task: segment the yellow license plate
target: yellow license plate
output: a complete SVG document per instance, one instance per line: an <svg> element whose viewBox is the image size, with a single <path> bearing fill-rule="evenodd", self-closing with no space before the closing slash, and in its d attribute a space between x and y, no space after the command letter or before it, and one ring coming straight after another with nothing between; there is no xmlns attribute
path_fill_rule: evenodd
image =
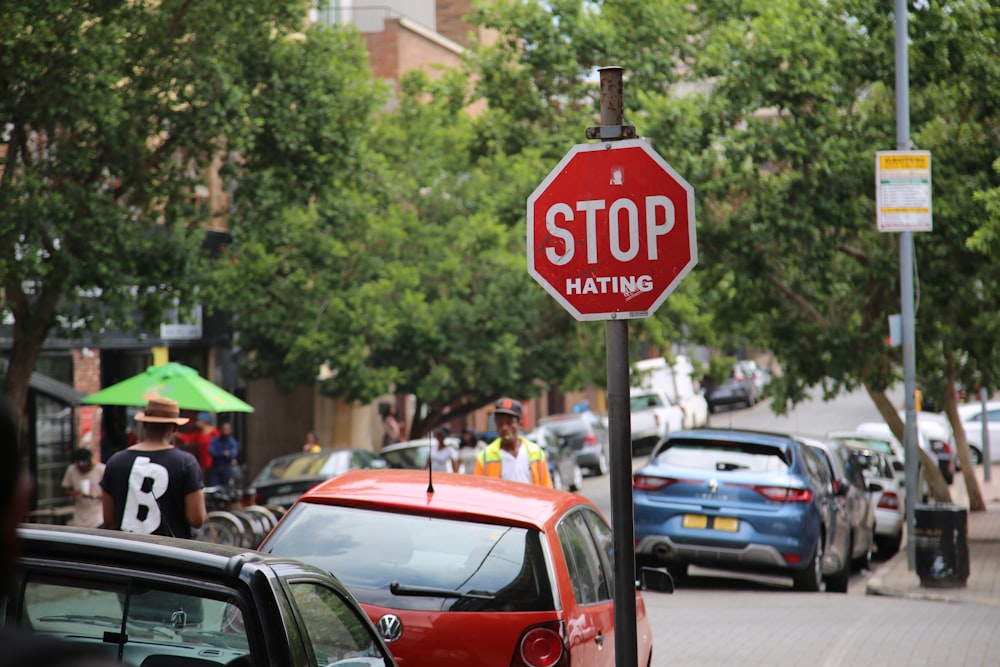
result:
<svg viewBox="0 0 1000 667"><path fill-rule="evenodd" d="M725 517L715 517L713 524L713 528L720 531L733 532L738 532L739 520L735 518Z"/></svg>
<svg viewBox="0 0 1000 667"><path fill-rule="evenodd" d="M700 515L684 514L682 521L682 526L685 528L693 528L702 529L707 528L708 522L708 516Z"/></svg>

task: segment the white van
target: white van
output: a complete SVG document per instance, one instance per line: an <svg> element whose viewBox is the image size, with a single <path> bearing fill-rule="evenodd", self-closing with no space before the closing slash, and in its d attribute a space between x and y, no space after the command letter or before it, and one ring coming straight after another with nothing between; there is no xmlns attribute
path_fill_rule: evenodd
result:
<svg viewBox="0 0 1000 667"><path fill-rule="evenodd" d="M693 365L686 355L676 355L671 366L664 357L659 357L638 361L633 364L633 386L662 393L672 402L681 407L684 413L683 427L688 429L701 427L707 425L709 412L707 400L695 387L693 376Z"/></svg>

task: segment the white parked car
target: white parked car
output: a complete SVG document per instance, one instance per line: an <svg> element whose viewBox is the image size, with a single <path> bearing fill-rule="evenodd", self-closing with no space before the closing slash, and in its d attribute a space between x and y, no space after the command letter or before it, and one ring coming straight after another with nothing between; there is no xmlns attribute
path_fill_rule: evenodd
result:
<svg viewBox="0 0 1000 667"><path fill-rule="evenodd" d="M905 454L903 444L898 441L884 422L867 422L861 424L853 431L840 431L828 433L827 439L853 439L864 443L868 447L876 451L891 455L890 463L900 482L900 487L904 487L905 473ZM930 496L929 487L921 474L921 481L918 491L918 498L922 501L926 501ZM918 445L933 458L934 454L925 436L918 430L917 435Z"/></svg>
<svg viewBox="0 0 1000 667"><path fill-rule="evenodd" d="M966 437L974 461L978 466L983 460L983 439L982 435L983 421L983 415L982 402L977 402L958 405L958 412L961 422L965 430ZM990 446L991 461L996 461L999 457L995 453L1000 452L1000 401L991 401L986 403L986 420Z"/></svg>

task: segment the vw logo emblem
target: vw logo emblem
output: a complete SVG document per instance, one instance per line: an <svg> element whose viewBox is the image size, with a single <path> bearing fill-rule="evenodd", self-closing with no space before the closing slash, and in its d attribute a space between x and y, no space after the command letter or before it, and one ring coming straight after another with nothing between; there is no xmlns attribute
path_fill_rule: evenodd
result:
<svg viewBox="0 0 1000 667"><path fill-rule="evenodd" d="M708 488L710 493L715 494L718 489L718 483L717 479L713 478L708 482Z"/></svg>
<svg viewBox="0 0 1000 667"><path fill-rule="evenodd" d="M387 643L391 643L400 639L403 631L403 627L402 623L398 617L392 614L386 614L377 620L376 628L381 636Z"/></svg>

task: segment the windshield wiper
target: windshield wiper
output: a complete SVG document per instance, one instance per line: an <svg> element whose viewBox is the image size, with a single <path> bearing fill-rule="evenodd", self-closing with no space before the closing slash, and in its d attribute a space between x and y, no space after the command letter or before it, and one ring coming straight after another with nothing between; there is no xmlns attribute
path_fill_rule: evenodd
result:
<svg viewBox="0 0 1000 667"><path fill-rule="evenodd" d="M36 620L40 623L57 622L68 622L81 623L93 625L105 625L111 627L121 627L122 621L120 617L117 618L108 616L87 615L79 614L66 614L41 617Z"/></svg>
<svg viewBox="0 0 1000 667"><path fill-rule="evenodd" d="M391 594L402 596L418 596L452 598L458 598L492 600L496 598L495 594L485 591L472 591L464 592L454 589L434 587L417 586L402 584L397 581L392 581L389 587Z"/></svg>

